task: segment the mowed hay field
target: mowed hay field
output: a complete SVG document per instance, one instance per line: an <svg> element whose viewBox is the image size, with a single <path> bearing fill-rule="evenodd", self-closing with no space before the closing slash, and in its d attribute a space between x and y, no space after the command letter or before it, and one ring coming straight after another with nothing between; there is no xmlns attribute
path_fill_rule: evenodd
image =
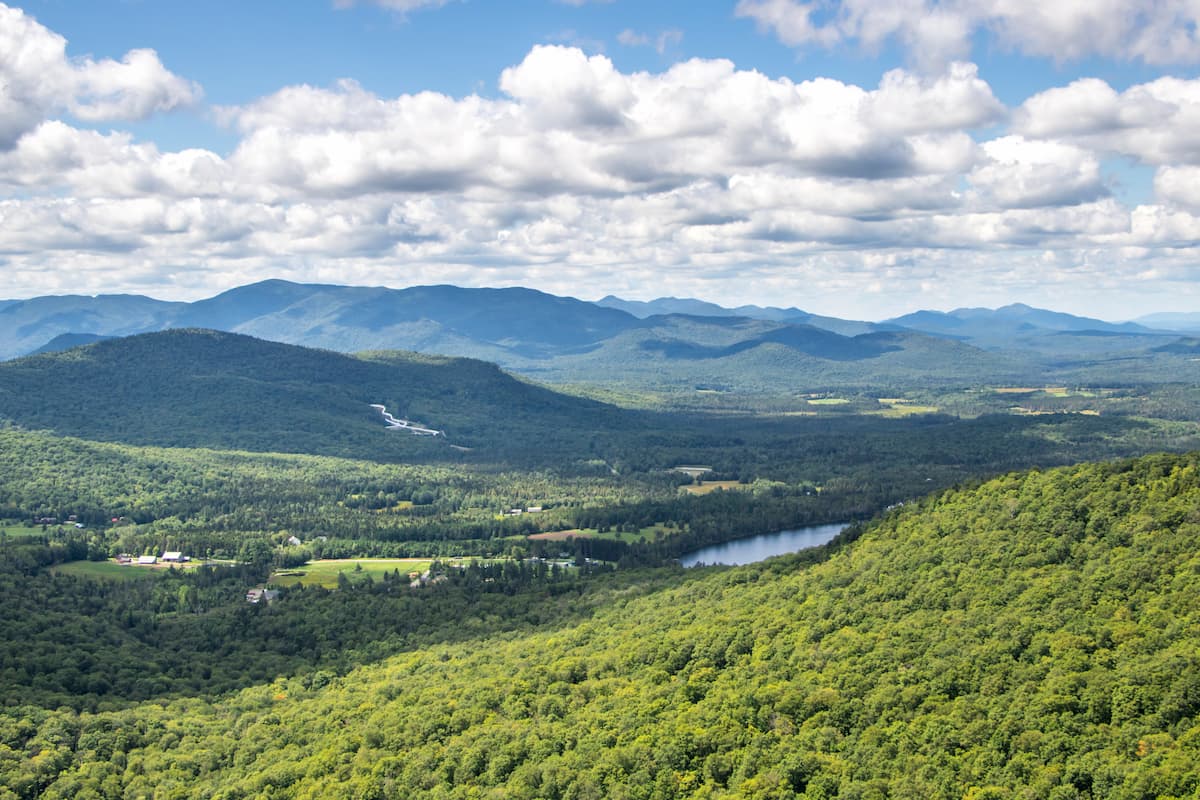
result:
<svg viewBox="0 0 1200 800"><path fill-rule="evenodd" d="M53 567L53 573L81 577L98 578L108 580L134 580L152 578L162 567L157 564L153 566L141 566L133 564L120 564L111 560L104 561L79 561L62 563Z"/></svg>
<svg viewBox="0 0 1200 800"><path fill-rule="evenodd" d="M566 530L547 532L529 535L525 538L535 541L564 541L571 538L591 538L594 534L577 529Z"/></svg>
<svg viewBox="0 0 1200 800"><path fill-rule="evenodd" d="M747 484L736 480L726 481L704 481L698 484L686 485L681 487L683 491L693 495L705 495L718 490L738 490L746 487Z"/></svg>
<svg viewBox="0 0 1200 800"><path fill-rule="evenodd" d="M281 586L294 586L300 584L308 586L322 586L326 588L336 588L338 584L338 575L343 573L352 581L369 577L373 580L379 580L386 574L390 574L398 570L403 577L414 572L420 573L430 569L432 559L404 558L378 559L363 558L361 559L333 559L316 561L302 566L277 572L272 577L269 583Z"/></svg>

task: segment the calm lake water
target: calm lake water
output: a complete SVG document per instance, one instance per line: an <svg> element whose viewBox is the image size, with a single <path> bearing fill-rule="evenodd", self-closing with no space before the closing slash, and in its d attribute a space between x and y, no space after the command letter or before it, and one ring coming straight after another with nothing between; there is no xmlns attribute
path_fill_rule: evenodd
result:
<svg viewBox="0 0 1200 800"><path fill-rule="evenodd" d="M741 565L757 562L772 556L795 552L827 543L846 527L846 523L834 523L761 535L704 548L682 556L679 561L685 567L707 564Z"/></svg>

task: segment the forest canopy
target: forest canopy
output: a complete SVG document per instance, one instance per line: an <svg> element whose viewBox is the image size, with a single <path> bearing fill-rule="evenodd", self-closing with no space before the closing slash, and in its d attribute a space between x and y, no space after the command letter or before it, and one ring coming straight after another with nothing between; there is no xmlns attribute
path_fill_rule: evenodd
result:
<svg viewBox="0 0 1200 800"><path fill-rule="evenodd" d="M944 492L894 510L821 564L788 557L744 568L700 571L647 594L611 597L587 619L429 646L336 676L319 671L276 680L220 699L182 699L99 713L9 707L0 725L0 784L16 797L419 797L602 798L742 797L1111 798L1192 797L1200 786L1200 580L1200 457L1191 454L1010 474L971 489Z"/></svg>

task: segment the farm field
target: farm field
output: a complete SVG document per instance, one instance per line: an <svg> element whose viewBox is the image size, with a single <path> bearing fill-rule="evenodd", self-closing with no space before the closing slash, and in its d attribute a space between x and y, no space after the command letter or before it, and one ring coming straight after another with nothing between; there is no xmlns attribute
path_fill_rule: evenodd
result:
<svg viewBox="0 0 1200 800"><path fill-rule="evenodd" d="M994 394L1011 395L1026 395L1043 394L1050 397L1064 398L1069 397L1083 397L1088 398L1105 396L1112 394L1111 390L1103 389L1075 389L1063 386L1049 386L1045 387L997 387L992 390Z"/></svg>
<svg viewBox="0 0 1200 800"><path fill-rule="evenodd" d="M883 407L879 410L867 412L866 413L889 418L893 418L925 414L935 414L939 412L939 407L935 405L916 402L901 398L879 398L878 403Z"/></svg>
<svg viewBox="0 0 1200 800"><path fill-rule="evenodd" d="M571 538L591 538L597 534L593 531L585 531L578 529L569 529L528 535L526 538L531 541L564 541Z"/></svg>
<svg viewBox="0 0 1200 800"><path fill-rule="evenodd" d="M413 572L424 572L430 568L433 560L418 558L360 558L356 559L331 559L312 562L303 566L279 571L273 574L269 582L274 585L288 587L302 584L306 586L321 586L325 588L337 588L339 574L345 574L350 581L360 580L369 577L375 581L398 570L403 577Z"/></svg>
<svg viewBox="0 0 1200 800"><path fill-rule="evenodd" d="M153 578L158 570L154 567L140 566L129 564L120 564L112 560L104 561L78 561L68 562L55 566L54 572L58 574L79 577L99 578L106 580L141 580Z"/></svg>
<svg viewBox="0 0 1200 800"><path fill-rule="evenodd" d="M662 524L656 524L633 531L607 530L602 532L594 528L579 528L528 535L522 538L531 541L565 541L569 539L600 539L623 542L629 544L641 541L650 541L679 533L678 529Z"/></svg>
<svg viewBox="0 0 1200 800"><path fill-rule="evenodd" d="M21 524L0 524L0 537L27 538L46 535L48 533L42 530L40 526L33 526Z"/></svg>
<svg viewBox="0 0 1200 800"><path fill-rule="evenodd" d="M698 484L686 485L680 488L685 492L692 495L706 495L719 490L725 491L730 490L738 490L746 487L749 485L737 480L723 480L721 481L703 481Z"/></svg>

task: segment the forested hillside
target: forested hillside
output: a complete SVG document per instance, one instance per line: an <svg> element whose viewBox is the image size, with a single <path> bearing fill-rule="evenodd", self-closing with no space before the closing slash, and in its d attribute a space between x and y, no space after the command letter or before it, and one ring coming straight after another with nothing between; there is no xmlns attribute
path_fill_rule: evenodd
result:
<svg viewBox="0 0 1200 800"><path fill-rule="evenodd" d="M1200 457L1192 454L1009 475L970 489L944 493L892 512L822 564L786 558L747 568L692 573L682 584L646 596L612 597L587 621L433 646L334 678L314 674L274 681L215 702L198 697L98 714L9 707L0 729L0 784L16 797L577 798L759 797L1054 798L1194 798L1200 783Z"/></svg>
<svg viewBox="0 0 1200 800"><path fill-rule="evenodd" d="M44 429L91 439L183 447L211 447L356 456L384 460L447 457L449 446L498 448L518 458L522 450L537 453L554 446L576 449L594 429L633 424L634 419L596 402L566 396L517 380L486 362L395 352L362 358L213 331L175 330L104 341L62 353L51 353L0 363L0 414L30 429ZM381 416L370 404L383 404L391 414L445 432L436 441L386 429ZM557 432L548 445L531 439L542 429Z"/></svg>

